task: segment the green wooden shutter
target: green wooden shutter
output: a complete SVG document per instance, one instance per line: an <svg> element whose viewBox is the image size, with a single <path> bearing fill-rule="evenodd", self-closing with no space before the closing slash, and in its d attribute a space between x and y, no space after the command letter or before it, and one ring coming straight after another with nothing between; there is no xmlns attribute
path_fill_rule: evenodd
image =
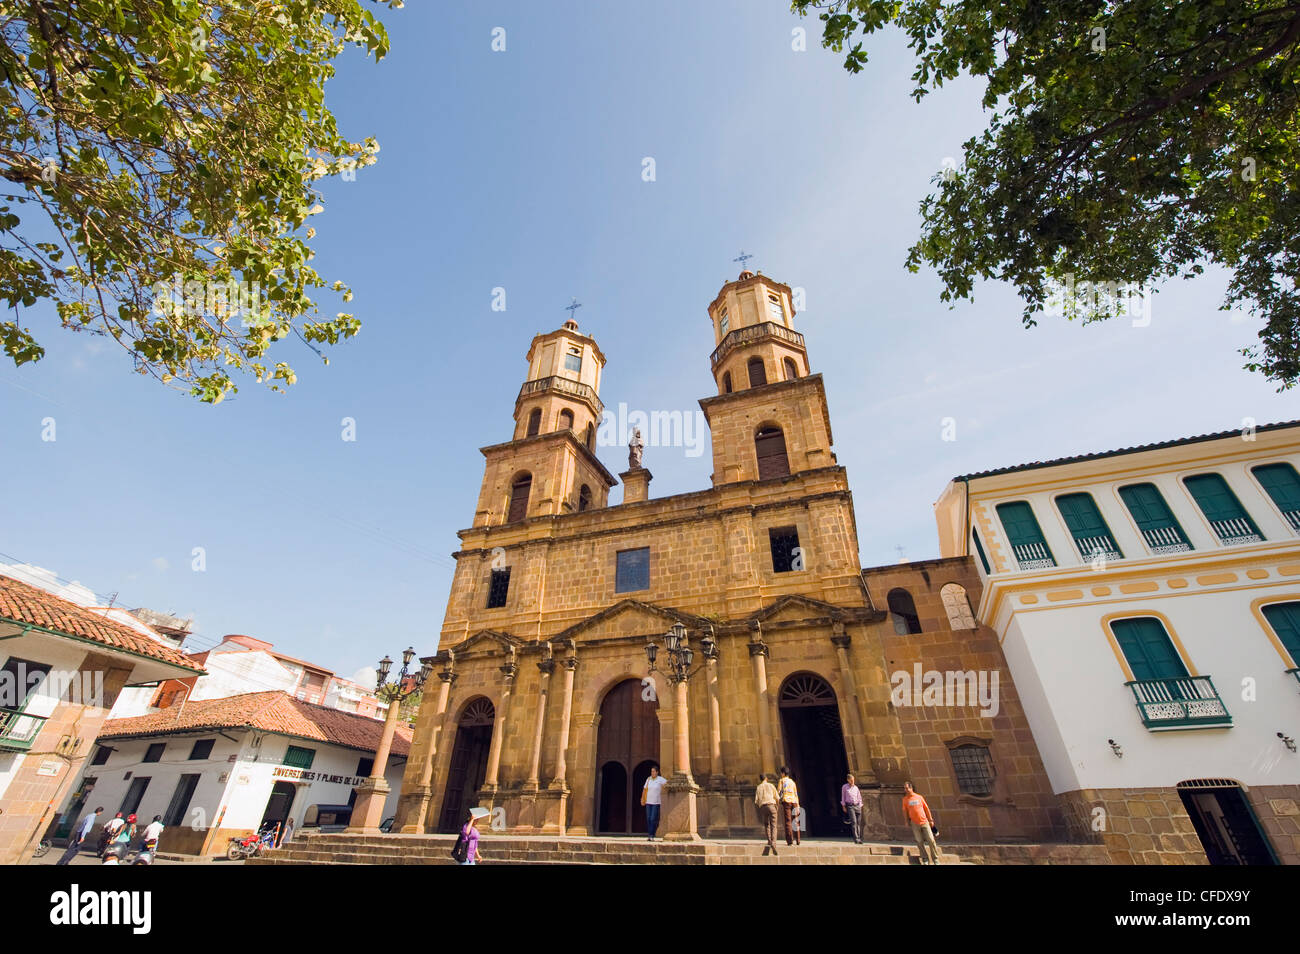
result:
<svg viewBox="0 0 1300 954"><path fill-rule="evenodd" d="M1300 667L1300 602L1291 602L1270 605L1263 607L1262 611L1265 617L1276 633L1295 664Z"/></svg>
<svg viewBox="0 0 1300 954"><path fill-rule="evenodd" d="M1138 526L1144 538L1155 554L1192 550L1185 534L1154 484L1144 483L1125 486L1119 489L1119 494Z"/></svg>
<svg viewBox="0 0 1300 954"><path fill-rule="evenodd" d="M1055 566L1055 561L1028 503L1024 501L1000 504L996 508L1018 563L1021 569L1034 569Z"/></svg>
<svg viewBox="0 0 1300 954"><path fill-rule="evenodd" d="M1281 511L1293 530L1300 532L1300 477L1293 466L1287 463L1277 463L1255 467L1252 471L1261 485Z"/></svg>
<svg viewBox="0 0 1300 954"><path fill-rule="evenodd" d="M1089 559L1099 550L1112 559L1123 558L1105 521L1090 494L1086 493L1060 495L1055 501L1073 537L1083 559Z"/></svg>
<svg viewBox="0 0 1300 954"><path fill-rule="evenodd" d="M1151 618L1113 620L1111 627L1135 679L1141 681L1161 679L1186 679L1189 675L1171 640L1159 620Z"/></svg>
<svg viewBox="0 0 1300 954"><path fill-rule="evenodd" d="M1226 543L1256 542L1264 538L1229 487L1223 477L1216 473L1188 476L1184 482L1220 540Z"/></svg>
<svg viewBox="0 0 1300 954"><path fill-rule="evenodd" d="M972 527L972 538L978 555L986 575L991 573L991 568L977 531Z"/></svg>

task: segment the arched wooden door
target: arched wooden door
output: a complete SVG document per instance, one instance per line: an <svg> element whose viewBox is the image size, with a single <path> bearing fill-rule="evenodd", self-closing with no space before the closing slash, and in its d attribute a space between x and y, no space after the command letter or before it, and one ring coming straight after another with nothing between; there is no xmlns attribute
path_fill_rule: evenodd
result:
<svg viewBox="0 0 1300 954"><path fill-rule="evenodd" d="M459 721L444 793L438 831L445 833L459 832L466 809L474 806L475 793L483 786L495 715L494 706L487 697L477 697L467 705Z"/></svg>
<svg viewBox="0 0 1300 954"><path fill-rule="evenodd" d="M793 674L782 683L779 699L786 762L798 788L801 807L806 814L807 834L824 837L852 834L842 823L839 806L840 790L848 771L848 762L836 696L828 682L817 674L802 672Z"/></svg>
<svg viewBox="0 0 1300 954"><path fill-rule="evenodd" d="M596 816L598 832L608 834L629 834L646 832L645 809L640 803L640 794L651 765L658 766L659 740L657 701L644 699L641 680L631 679L621 682L608 692L602 704L597 743Z"/></svg>

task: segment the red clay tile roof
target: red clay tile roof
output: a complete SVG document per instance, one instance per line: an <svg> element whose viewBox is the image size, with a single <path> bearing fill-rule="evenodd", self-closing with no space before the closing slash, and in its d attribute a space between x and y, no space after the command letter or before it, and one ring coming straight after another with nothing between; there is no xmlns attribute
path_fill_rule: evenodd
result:
<svg viewBox="0 0 1300 954"><path fill-rule="evenodd" d="M0 574L0 617L22 624L31 624L56 633L88 640L114 649L160 661L194 672L204 671L181 652L154 640L126 626L39 588Z"/></svg>
<svg viewBox="0 0 1300 954"><path fill-rule="evenodd" d="M274 690L208 700L192 701L143 716L111 719L103 724L99 739L162 734L183 731L248 728L338 745L363 751L374 752L379 743L384 721L299 700L282 691ZM411 736L410 726L398 724L391 748L392 755L408 755Z"/></svg>

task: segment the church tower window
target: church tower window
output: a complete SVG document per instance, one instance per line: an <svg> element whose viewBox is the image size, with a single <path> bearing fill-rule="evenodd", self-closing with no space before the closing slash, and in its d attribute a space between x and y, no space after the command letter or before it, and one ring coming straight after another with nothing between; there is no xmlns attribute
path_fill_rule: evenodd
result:
<svg viewBox="0 0 1300 954"><path fill-rule="evenodd" d="M758 468L758 476L759 480L788 476L790 472L783 432L779 427L768 426L758 430L755 440Z"/></svg>
<svg viewBox="0 0 1300 954"><path fill-rule="evenodd" d="M770 545L774 572L783 573L803 568L797 528L790 526L770 529L769 531Z"/></svg>
<svg viewBox="0 0 1300 954"><path fill-rule="evenodd" d="M731 373L729 371L724 373L723 380L723 393L732 393L733 389Z"/></svg>
<svg viewBox="0 0 1300 954"><path fill-rule="evenodd" d="M529 417L526 435L528 437L537 436L540 430L542 413L540 408L534 408L531 412Z"/></svg>
<svg viewBox="0 0 1300 954"><path fill-rule="evenodd" d="M785 324L785 318L784 311L779 296L770 292L768 295L768 304L770 320L783 325Z"/></svg>
<svg viewBox="0 0 1300 954"><path fill-rule="evenodd" d="M720 338L725 337L729 331L729 319L727 310L724 308L720 310L719 317L719 334Z"/></svg>
<svg viewBox="0 0 1300 954"><path fill-rule="evenodd" d="M798 372L796 364L792 358L786 357L784 360L785 375L787 380L794 380L798 378Z"/></svg>
<svg viewBox="0 0 1300 954"><path fill-rule="evenodd" d="M574 422L574 416L571 410L565 409L560 412L559 419L559 427L561 431L566 430L572 430Z"/></svg>
<svg viewBox="0 0 1300 954"><path fill-rule="evenodd" d="M564 370L580 374L582 366L582 359L580 350L576 348L571 348L565 357Z"/></svg>
<svg viewBox="0 0 1300 954"><path fill-rule="evenodd" d="M593 424L589 422L586 429L585 443L588 450L595 451L595 428Z"/></svg>
<svg viewBox="0 0 1300 954"><path fill-rule="evenodd" d="M510 501L506 520L509 524L525 518L527 514L528 504L531 487L531 474L523 474L515 480L512 486Z"/></svg>
<svg viewBox="0 0 1300 954"><path fill-rule="evenodd" d="M506 567L491 570L489 592L487 608L500 608L506 605L509 587L511 568Z"/></svg>
<svg viewBox="0 0 1300 954"><path fill-rule="evenodd" d="M763 359L755 357L750 359L747 366L748 370L750 388L766 385L767 381Z"/></svg>
<svg viewBox="0 0 1300 954"><path fill-rule="evenodd" d="M588 510L591 506L592 495L589 486L584 484L580 488L578 500L578 508L579 512Z"/></svg>

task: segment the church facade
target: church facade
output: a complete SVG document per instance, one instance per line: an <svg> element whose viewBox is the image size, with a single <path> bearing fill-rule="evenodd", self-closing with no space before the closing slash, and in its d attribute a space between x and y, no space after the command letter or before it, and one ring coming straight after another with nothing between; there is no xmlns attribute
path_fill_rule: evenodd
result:
<svg viewBox="0 0 1300 954"><path fill-rule="evenodd" d="M420 708L394 831L454 832L471 805L493 809L493 827L514 832L583 835L645 833L640 792L652 764L669 780L660 831L667 839L754 836L760 831L752 796L759 775L788 766L800 790L809 835L842 835L839 788L850 770L863 791L866 838L911 838L899 807L904 780L926 795L949 841L1062 841L1070 828L1048 780L995 635L973 616L983 585L970 556L863 570L847 473L836 461L823 379L812 370L788 286L748 270L723 286L707 310L716 346L709 359L717 393L700 401L712 439L713 483L700 491L653 499L637 441L618 479L595 456L595 435L604 413L599 391L605 355L574 321L532 340L510 441L484 447L485 471L471 526L459 532L461 544L433 671ZM623 502L611 506L609 495L621 477Z"/></svg>

